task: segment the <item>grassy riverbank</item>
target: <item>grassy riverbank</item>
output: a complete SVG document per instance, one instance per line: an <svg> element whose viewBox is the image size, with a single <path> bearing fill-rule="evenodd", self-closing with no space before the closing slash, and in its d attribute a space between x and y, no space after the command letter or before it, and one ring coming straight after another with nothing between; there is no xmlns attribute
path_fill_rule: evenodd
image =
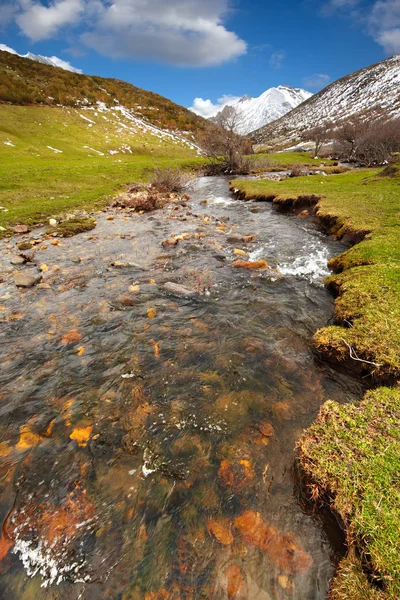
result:
<svg viewBox="0 0 400 600"><path fill-rule="evenodd" d="M296 178L280 182L262 181L235 181L231 184L246 198L267 199L286 208L295 206L300 212L308 202L323 222L339 237L348 236L359 242L346 252L331 261L331 266L337 273L328 279L328 283L338 294L335 306L336 325L319 330L315 336L315 346L326 357L360 367L362 373L392 381L399 377L400 369L400 239L399 235L400 189L399 166L383 170L365 170L327 177ZM361 404L341 406L330 401L323 406L317 420L300 441L299 452L302 464L312 483L310 488L314 499L328 499L344 521L350 552L342 562L331 588L331 600L394 600L400 597L400 389L396 387L380 389L367 393Z"/></svg>
<svg viewBox="0 0 400 600"><path fill-rule="evenodd" d="M359 557L354 553L346 562L346 568L341 569L334 585L332 597L336 600L364 600L368 598L386 598L392 600L400 598L400 533L399 528L400 506L400 389L379 388L366 394L362 402L344 406L328 401L321 410L317 420L299 442L299 451L302 464L312 481L317 481L317 486L313 488L317 498L321 489L331 498L332 507L340 514L346 527L348 542L359 551ZM370 576L370 581L363 572L361 565Z"/></svg>
<svg viewBox="0 0 400 600"><path fill-rule="evenodd" d="M17 222L32 225L39 223L50 216L80 208L90 209L101 206L127 182L147 180L155 167L171 166L194 167L202 161L190 146L176 138L158 136L139 128L121 113L108 111L103 113L74 108L28 107L0 105L0 208L0 226L6 229Z"/></svg>
<svg viewBox="0 0 400 600"><path fill-rule="evenodd" d="M336 325L320 330L315 337L316 347L325 355L340 361L349 361L356 364L355 356L374 364L363 363L365 368L379 377L397 377L400 372L400 309L398 299L400 295L400 245L398 228L400 204L400 176L381 175L382 170L364 170L325 177L300 177L278 182L263 180L252 181L234 180L231 187L238 189L245 198L270 199L277 205L290 206L297 202L318 201L316 208L317 214L339 238L347 235L364 240L331 261L331 267L338 272L329 279L329 283L340 294L335 306Z"/></svg>

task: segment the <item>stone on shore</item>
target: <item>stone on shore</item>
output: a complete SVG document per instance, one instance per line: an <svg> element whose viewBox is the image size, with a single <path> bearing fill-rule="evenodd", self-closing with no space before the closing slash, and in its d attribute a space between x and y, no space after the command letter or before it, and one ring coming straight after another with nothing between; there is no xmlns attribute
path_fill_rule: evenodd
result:
<svg viewBox="0 0 400 600"><path fill-rule="evenodd" d="M164 284L164 290L168 292L178 296L182 296L191 297L196 296L196 292L195 291L185 287L185 286L176 283L170 282L168 282Z"/></svg>
<svg viewBox="0 0 400 600"><path fill-rule="evenodd" d="M26 259L24 257L17 255L16 255L12 257L10 262L11 262L12 265L22 265L26 263Z"/></svg>
<svg viewBox="0 0 400 600"><path fill-rule="evenodd" d="M41 275L32 275L29 273L23 273L19 272L14 275L14 282L17 287L29 288L32 287L41 281Z"/></svg>

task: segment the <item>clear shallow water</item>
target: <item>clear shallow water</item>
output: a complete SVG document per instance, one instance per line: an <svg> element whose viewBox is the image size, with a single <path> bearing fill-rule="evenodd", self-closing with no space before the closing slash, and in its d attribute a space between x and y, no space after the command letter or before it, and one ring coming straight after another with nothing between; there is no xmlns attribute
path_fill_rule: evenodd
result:
<svg viewBox="0 0 400 600"><path fill-rule="evenodd" d="M327 398L345 401L360 397L359 384L315 362L310 345L314 331L327 323L332 313L332 300L319 281L326 273L326 261L343 249L304 220L276 213L269 204L243 203L230 197L225 178L202 178L195 183L188 206L140 216L116 213L114 222L101 215L94 231L38 250L34 260L49 267L43 276L52 289L15 290L9 261L16 245L1 243L0 326L0 517L4 524L0 547L0 597L9 600L192 599L309 600L325 598L338 556L321 518L299 503L294 461L294 444ZM250 259L264 259L283 274L232 268L235 248L247 251ZM175 281L202 292L194 299L176 297L163 290L164 282ZM191 235L175 247L163 249L161 241L183 232ZM244 244L234 239L257 234L256 242ZM129 268L110 267L113 261L137 263Z"/></svg>

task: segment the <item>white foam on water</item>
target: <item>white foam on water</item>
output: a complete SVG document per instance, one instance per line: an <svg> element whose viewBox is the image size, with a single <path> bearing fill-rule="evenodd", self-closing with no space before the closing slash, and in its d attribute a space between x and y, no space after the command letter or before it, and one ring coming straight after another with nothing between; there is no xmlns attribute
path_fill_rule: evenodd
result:
<svg viewBox="0 0 400 600"><path fill-rule="evenodd" d="M234 203L234 200L230 199L232 198L221 196L218 196L214 197L208 198L209 203L216 204L225 205L229 205Z"/></svg>
<svg viewBox="0 0 400 600"><path fill-rule="evenodd" d="M33 577L39 574L42 578L42 582L41 587L46 588L54 584L59 585L66 577L74 582L83 581L88 581L90 577L81 573L84 566L84 562L78 563L79 562L67 563L67 551L55 554L54 549L46 545L40 541L36 546L32 540L24 540L17 537L15 545L12 551L14 554L18 554L26 572L29 577Z"/></svg>
<svg viewBox="0 0 400 600"><path fill-rule="evenodd" d="M314 248L314 251L310 254L302 256L298 256L291 262L284 263L278 266L279 271L284 275L301 277L313 282L315 282L330 274L327 264L329 257L328 250L325 248Z"/></svg>

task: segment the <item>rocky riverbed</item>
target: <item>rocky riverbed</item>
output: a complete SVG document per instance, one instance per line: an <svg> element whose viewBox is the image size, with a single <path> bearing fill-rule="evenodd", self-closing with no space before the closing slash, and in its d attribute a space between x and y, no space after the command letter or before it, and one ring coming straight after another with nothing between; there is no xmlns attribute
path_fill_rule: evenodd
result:
<svg viewBox="0 0 400 600"><path fill-rule="evenodd" d="M44 228L1 242L0 328L0 515L4 524L0 544L0 593L6 600L55 599L63 600L225 598L323 600L342 549L336 530L303 503L294 465L294 444L327 398L345 401L361 397L360 384L315 361L310 342L315 329L326 324L332 312L332 299L322 285L328 259L344 247L324 236L313 224L295 216L277 214L269 204L237 201L230 196L225 178L201 178L194 183L187 199L176 198L157 211L139 214L118 206L94 216L96 228L71 238L55 237Z"/></svg>

